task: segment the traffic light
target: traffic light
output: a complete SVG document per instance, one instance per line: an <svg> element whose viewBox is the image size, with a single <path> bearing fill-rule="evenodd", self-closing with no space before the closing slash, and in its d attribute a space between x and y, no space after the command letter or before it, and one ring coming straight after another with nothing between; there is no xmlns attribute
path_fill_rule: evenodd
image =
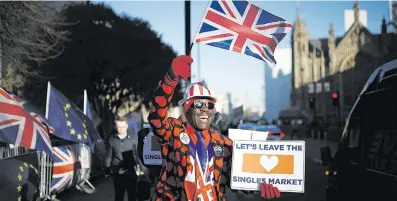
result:
<svg viewBox="0 0 397 201"><path fill-rule="evenodd" d="M339 106L339 94L337 92L333 92L335 93L332 93L332 102L333 106Z"/></svg>
<svg viewBox="0 0 397 201"><path fill-rule="evenodd" d="M310 97L309 100L309 107L310 109L314 109L315 107L316 100L315 97Z"/></svg>

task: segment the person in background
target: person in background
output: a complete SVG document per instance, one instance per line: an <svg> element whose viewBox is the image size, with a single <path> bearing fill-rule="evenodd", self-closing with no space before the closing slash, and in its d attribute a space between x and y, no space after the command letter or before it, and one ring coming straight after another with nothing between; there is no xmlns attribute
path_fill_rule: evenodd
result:
<svg viewBox="0 0 397 201"><path fill-rule="evenodd" d="M293 140L295 135L296 135L297 130L296 119L292 119L290 122L291 128L291 133L290 137L291 135L291 140Z"/></svg>
<svg viewBox="0 0 397 201"><path fill-rule="evenodd" d="M144 153L143 152L145 138L152 132L150 126L151 125L144 125L144 128L139 131L138 134L138 151L141 162L142 161L144 160L143 157ZM150 181L153 181L153 183L157 182L158 177L160 173L161 167L161 165L145 165L147 169L148 167L150 177Z"/></svg>
<svg viewBox="0 0 397 201"><path fill-rule="evenodd" d="M106 144L106 148L107 154L105 158L105 174L107 177L111 175L113 180L115 193L114 201L124 201L124 195L127 190L128 200L131 201L136 201L137 195L137 185L136 187L138 175L139 176L148 172L146 168L141 161L138 155L137 148L138 142L137 135L131 133L131 130L128 130L128 126L127 119L123 117L120 117L115 120L115 132L111 134Z"/></svg>
<svg viewBox="0 0 397 201"><path fill-rule="evenodd" d="M211 128L215 129L219 132L223 131L222 130L221 126L219 125L221 124L219 124L222 119L222 117L221 113L217 112L216 112L214 116L214 118L212 122L211 123Z"/></svg>

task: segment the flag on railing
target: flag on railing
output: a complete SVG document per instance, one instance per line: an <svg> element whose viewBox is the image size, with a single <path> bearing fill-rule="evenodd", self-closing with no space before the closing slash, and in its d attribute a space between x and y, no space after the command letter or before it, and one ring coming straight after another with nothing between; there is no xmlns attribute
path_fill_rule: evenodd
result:
<svg viewBox="0 0 397 201"><path fill-rule="evenodd" d="M87 118L79 108L65 97L63 94L48 83L47 98L46 117L51 126L53 126L56 131L55 135L66 140L81 143L86 143L91 145L94 139L92 139L90 133L95 133L97 132L91 120Z"/></svg>
<svg viewBox="0 0 397 201"><path fill-rule="evenodd" d="M53 149L53 154L54 164L51 188L50 193L58 193L70 188L74 183L75 179L74 176L76 175L77 169L76 163L78 162L77 149L78 145L71 145L55 147Z"/></svg>
<svg viewBox="0 0 397 201"><path fill-rule="evenodd" d="M37 168L26 162L20 160L20 156L9 158L0 160L0 194L1 200L7 201L10 200L22 201L27 200L35 200L39 196L38 192L39 188L39 178ZM37 154L32 154L32 157L35 156L37 161Z"/></svg>
<svg viewBox="0 0 397 201"><path fill-rule="evenodd" d="M84 110L83 108L84 114L94 123L94 127L96 125L94 115L93 117L93 113L91 105L88 99L87 92L88 91L84 90ZM97 139L96 142L101 142L103 141L98 132L90 134L91 135L98 135L95 137L93 137L93 139ZM95 119L98 120L98 118Z"/></svg>
<svg viewBox="0 0 397 201"><path fill-rule="evenodd" d="M10 94L11 97L22 107L28 112L35 118L46 126L47 126L50 134L54 134L55 133L55 129L49 125L47 118L46 120L43 113L38 109L28 102L21 98L13 94Z"/></svg>
<svg viewBox="0 0 397 201"><path fill-rule="evenodd" d="M207 8L199 30L195 37L194 42L201 43L220 48L248 55L265 61L272 66L275 66L276 62L274 55L275 50L277 46L293 26L287 22L287 21L260 8L246 1L238 0L212 0Z"/></svg>
<svg viewBox="0 0 397 201"><path fill-rule="evenodd" d="M51 155L52 153L52 147L47 127L40 122L37 118L32 117L28 111L27 111L16 102L5 90L0 87L0 141L12 144L17 146L26 148L31 149L42 150L46 152Z"/></svg>

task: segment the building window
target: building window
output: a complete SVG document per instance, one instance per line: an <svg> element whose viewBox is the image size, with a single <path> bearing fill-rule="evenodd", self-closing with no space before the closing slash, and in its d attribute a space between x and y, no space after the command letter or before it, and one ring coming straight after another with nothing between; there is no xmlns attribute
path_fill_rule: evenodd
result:
<svg viewBox="0 0 397 201"><path fill-rule="evenodd" d="M360 40L361 46L365 45L366 41L366 37L364 33L361 33L360 38Z"/></svg>

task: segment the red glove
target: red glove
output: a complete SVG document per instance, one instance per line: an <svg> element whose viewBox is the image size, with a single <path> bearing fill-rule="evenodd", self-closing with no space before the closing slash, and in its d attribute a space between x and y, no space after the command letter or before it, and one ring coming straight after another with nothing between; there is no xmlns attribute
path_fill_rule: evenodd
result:
<svg viewBox="0 0 397 201"><path fill-rule="evenodd" d="M185 80L189 80L188 79L191 75L191 69L190 65L193 61L193 60L190 56L184 55L182 55L175 58L172 63L172 70L175 76L178 77L179 77Z"/></svg>
<svg viewBox="0 0 397 201"><path fill-rule="evenodd" d="M279 198L280 196L280 192L278 188L273 186L272 184L261 183L260 187L261 197L270 199L275 198Z"/></svg>

